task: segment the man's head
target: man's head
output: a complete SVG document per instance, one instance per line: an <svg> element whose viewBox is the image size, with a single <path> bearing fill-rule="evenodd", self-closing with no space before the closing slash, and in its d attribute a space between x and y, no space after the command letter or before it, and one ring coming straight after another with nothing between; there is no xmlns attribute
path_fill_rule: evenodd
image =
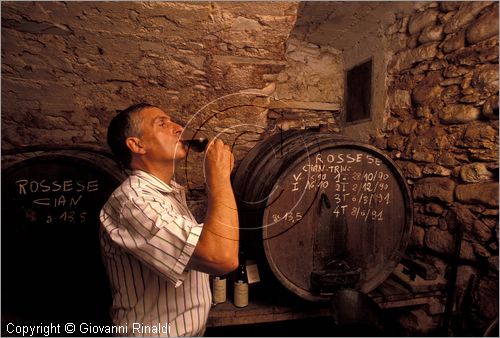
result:
<svg viewBox="0 0 500 338"><path fill-rule="evenodd" d="M150 162L172 161L179 158L183 158L186 154L184 148L179 141L183 128L178 124L172 121L169 116L156 106L146 103L139 103L131 106L122 111L112 119L108 128L107 142L112 151L126 168L131 168L131 163L134 158L140 158L145 161Z"/></svg>

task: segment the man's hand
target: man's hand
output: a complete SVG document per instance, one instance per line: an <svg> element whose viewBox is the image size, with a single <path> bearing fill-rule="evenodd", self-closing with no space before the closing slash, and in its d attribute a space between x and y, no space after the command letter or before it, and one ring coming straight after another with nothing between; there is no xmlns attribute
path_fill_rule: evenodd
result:
<svg viewBox="0 0 500 338"><path fill-rule="evenodd" d="M215 275L220 275L228 273L235 269L238 265L239 222L236 203L231 185L230 178L234 163L234 158L229 147L220 140L215 140L209 144L206 152L205 161L206 178L208 187L208 207L203 229L194 253L187 267Z"/></svg>
<svg viewBox="0 0 500 338"><path fill-rule="evenodd" d="M208 145L205 158L206 178L209 189L217 189L220 185L229 183L229 179L234 165L234 157L229 146L224 144L222 140L218 139L213 141Z"/></svg>

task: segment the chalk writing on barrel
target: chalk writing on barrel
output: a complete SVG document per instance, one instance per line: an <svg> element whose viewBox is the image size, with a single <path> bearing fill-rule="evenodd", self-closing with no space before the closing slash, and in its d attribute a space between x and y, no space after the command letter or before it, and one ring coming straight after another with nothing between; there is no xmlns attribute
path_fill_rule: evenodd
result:
<svg viewBox="0 0 500 338"><path fill-rule="evenodd" d="M319 153L315 155L296 167L295 171L288 175L288 180L291 185L289 191L296 194L307 192L321 191L326 192L334 204L331 212L337 217L349 215L357 220L384 221L384 210L392 203L390 174L381 160L372 155L360 152L352 153L333 153L323 154ZM273 212L272 217L274 222L282 220L288 222L296 222L302 218L303 210L296 210L288 211L284 212ZM302 216L298 219L290 216L297 213Z"/></svg>
<svg viewBox="0 0 500 338"><path fill-rule="evenodd" d="M99 191L99 180L95 179L91 179L85 180L68 178L55 180L47 179L20 179L15 181L17 194L24 199L26 219L31 222L40 221L49 224L57 222L78 224L85 223L88 218L88 212L85 207L92 197L88 195Z"/></svg>
<svg viewBox="0 0 500 338"><path fill-rule="evenodd" d="M84 191L89 192L97 191L99 188L99 184L98 180L86 180L88 181L76 180L70 179L61 181L59 180L49 180L45 179L39 180L34 180L22 179L15 182L18 186L18 191L19 195L26 195L30 193L47 192L60 192L58 191L67 192L73 191L80 192Z"/></svg>

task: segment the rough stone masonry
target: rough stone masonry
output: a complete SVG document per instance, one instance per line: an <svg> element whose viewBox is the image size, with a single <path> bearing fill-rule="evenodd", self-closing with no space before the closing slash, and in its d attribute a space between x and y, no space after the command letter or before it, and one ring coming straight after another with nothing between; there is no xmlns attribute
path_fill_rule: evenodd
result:
<svg viewBox="0 0 500 338"><path fill-rule="evenodd" d="M409 251L438 268L443 277L449 267L449 258L455 249L454 238L460 225L464 227L458 272L458 287L457 308L467 305L470 318L461 318L462 324L484 329L487 323L498 316L498 205L498 2L451 2L428 3L410 15L400 16L386 32L393 57L388 66L388 120L384 135L374 140L379 147L388 151L402 169L412 187L415 204L415 218ZM438 323L432 311L414 310L413 319L406 317L405 322L421 323L426 332L432 332ZM471 276L475 277L472 290L466 290Z"/></svg>

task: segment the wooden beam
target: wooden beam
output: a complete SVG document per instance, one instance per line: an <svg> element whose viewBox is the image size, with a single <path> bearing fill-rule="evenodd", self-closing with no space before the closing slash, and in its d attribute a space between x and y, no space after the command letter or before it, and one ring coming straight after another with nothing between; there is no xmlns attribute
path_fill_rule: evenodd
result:
<svg viewBox="0 0 500 338"><path fill-rule="evenodd" d="M319 110L334 111L340 111L340 104L336 103L326 102L310 102L306 101L286 100L276 100L272 99L269 104L269 108L273 108L286 109L286 108L293 109Z"/></svg>

